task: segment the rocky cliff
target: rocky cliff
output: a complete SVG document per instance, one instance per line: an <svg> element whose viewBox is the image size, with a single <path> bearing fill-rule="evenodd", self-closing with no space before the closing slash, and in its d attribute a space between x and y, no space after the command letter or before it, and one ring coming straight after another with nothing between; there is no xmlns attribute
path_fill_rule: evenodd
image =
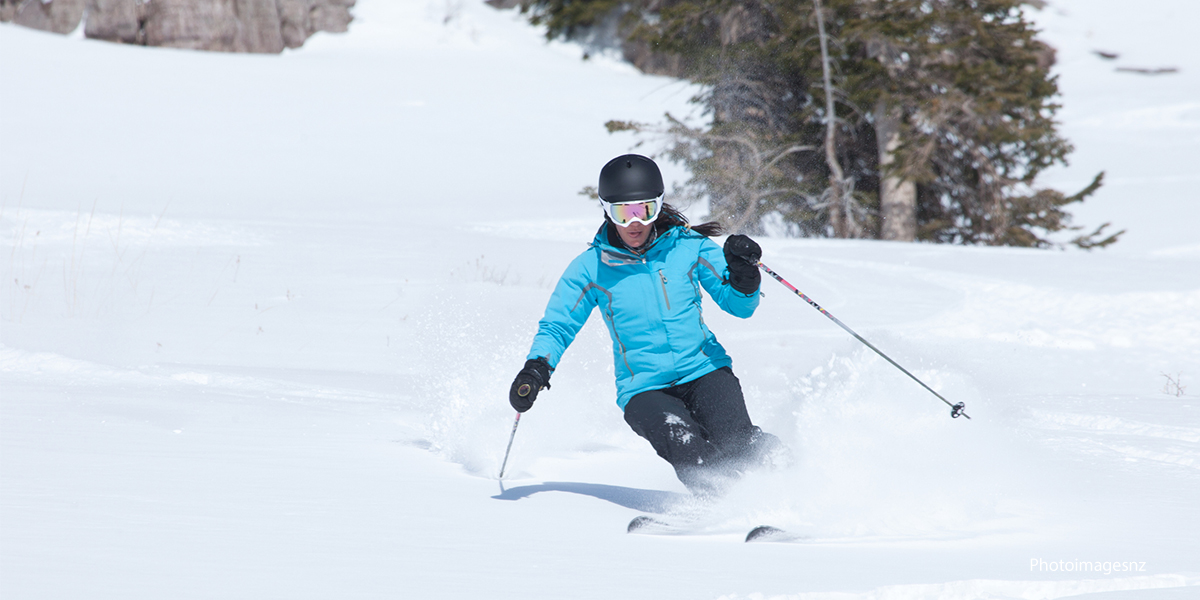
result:
<svg viewBox="0 0 1200 600"><path fill-rule="evenodd" d="M298 48L315 32L345 32L352 18L350 11L356 0L50 0L0 0L0 20L46 31L68 33L77 29L82 21L86 37L124 43L229 52L280 53L284 48Z"/></svg>

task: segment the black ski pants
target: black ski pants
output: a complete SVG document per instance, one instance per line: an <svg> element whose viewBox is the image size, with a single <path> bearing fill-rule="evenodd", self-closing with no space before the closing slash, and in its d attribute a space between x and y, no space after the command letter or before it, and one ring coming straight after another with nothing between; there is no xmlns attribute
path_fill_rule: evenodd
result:
<svg viewBox="0 0 1200 600"><path fill-rule="evenodd" d="M694 493L705 495L719 493L755 459L755 441L765 435L751 423L739 381L730 368L724 367L690 382L663 389L642 392L631 398L625 408L624 419L639 436L648 440L658 454L673 466L680 480Z"/></svg>

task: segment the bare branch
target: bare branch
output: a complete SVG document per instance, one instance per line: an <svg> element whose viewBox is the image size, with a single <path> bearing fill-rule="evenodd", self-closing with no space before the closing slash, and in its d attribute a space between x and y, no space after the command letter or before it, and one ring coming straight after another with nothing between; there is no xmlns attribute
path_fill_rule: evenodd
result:
<svg viewBox="0 0 1200 600"><path fill-rule="evenodd" d="M814 146L805 145L803 146L793 146L788 148L781 152L762 169L765 170L772 168L782 159L789 155L805 151L814 151L818 148Z"/></svg>

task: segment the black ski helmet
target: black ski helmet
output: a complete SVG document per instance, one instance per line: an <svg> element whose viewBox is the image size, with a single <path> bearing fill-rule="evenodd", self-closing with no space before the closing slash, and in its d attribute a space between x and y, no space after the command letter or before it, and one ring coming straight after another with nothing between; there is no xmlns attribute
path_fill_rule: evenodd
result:
<svg viewBox="0 0 1200 600"><path fill-rule="evenodd" d="M634 154L627 154L615 158L608 162L601 170L599 178L598 193L602 200L612 203L626 202L654 198L662 195L665 189L661 172L653 160L645 156Z"/></svg>

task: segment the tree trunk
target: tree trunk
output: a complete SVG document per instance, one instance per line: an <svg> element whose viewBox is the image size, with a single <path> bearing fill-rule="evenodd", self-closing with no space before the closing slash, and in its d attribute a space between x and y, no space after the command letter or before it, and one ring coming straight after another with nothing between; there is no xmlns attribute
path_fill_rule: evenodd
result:
<svg viewBox="0 0 1200 600"><path fill-rule="evenodd" d="M916 187L914 182L904 180L894 174L889 174L886 168L895 162L894 152L900 146L899 116L889 110L881 103L876 107L875 116L876 134L879 152L880 188L879 192L881 221L880 240L913 242L916 238Z"/></svg>
<svg viewBox="0 0 1200 600"><path fill-rule="evenodd" d="M837 121L827 37L821 0L813 0L817 21L822 61L823 83L825 100L826 137L825 142L826 162L831 172L828 193L830 223L835 237L842 238L862 238L862 227L854 213L854 200L850 192L852 182L847 179L837 157L836 146L836 135Z"/></svg>

